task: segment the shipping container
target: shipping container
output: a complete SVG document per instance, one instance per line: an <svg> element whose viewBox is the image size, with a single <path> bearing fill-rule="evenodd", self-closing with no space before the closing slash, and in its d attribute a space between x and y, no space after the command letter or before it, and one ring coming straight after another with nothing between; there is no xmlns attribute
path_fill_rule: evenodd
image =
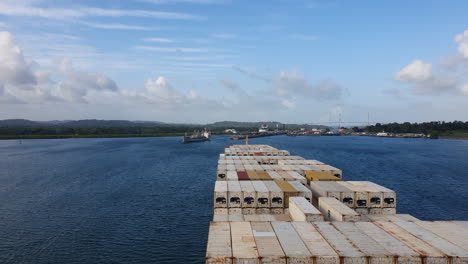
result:
<svg viewBox="0 0 468 264"><path fill-rule="evenodd" d="M214 214L213 217L213 222L225 222L229 221L229 219L228 214Z"/></svg>
<svg viewBox="0 0 468 264"><path fill-rule="evenodd" d="M347 183L362 188L362 190L367 192L368 196L368 208L382 208L383 206L383 193L380 188L377 188L377 186L380 186L367 181L347 181Z"/></svg>
<svg viewBox="0 0 468 264"><path fill-rule="evenodd" d="M262 264L286 264L286 257L271 225L269 222L252 222L251 224L253 233L255 240L258 252Z"/></svg>
<svg viewBox="0 0 468 264"><path fill-rule="evenodd" d="M368 222L355 222L356 226L363 232L376 241L379 245L383 247L393 255L397 257L397 264L423 264L420 257L418 253L411 249L402 242L386 232L372 223Z"/></svg>
<svg viewBox="0 0 468 264"><path fill-rule="evenodd" d="M225 180L226 176L227 170L217 170L217 180L221 181Z"/></svg>
<svg viewBox="0 0 468 264"><path fill-rule="evenodd" d="M206 254L205 261L206 264L233 264L232 253L231 234L229 222L211 222L210 224L208 237Z"/></svg>
<svg viewBox="0 0 468 264"><path fill-rule="evenodd" d="M275 221L274 217L270 214L254 214L252 215L244 215L244 220L250 222L254 222L271 221Z"/></svg>
<svg viewBox="0 0 468 264"><path fill-rule="evenodd" d="M361 215L361 216L366 215L370 214L369 213L369 209L371 208L354 208L354 211Z"/></svg>
<svg viewBox="0 0 468 264"><path fill-rule="evenodd" d="M294 177L291 176L288 172L284 171L280 170L282 171L277 171L278 174L282 177L284 181L293 181L295 180Z"/></svg>
<svg viewBox="0 0 468 264"><path fill-rule="evenodd" d="M264 181L268 180L272 180L272 179L267 172L262 170L263 171L256 171L256 173L258 177L259 180Z"/></svg>
<svg viewBox="0 0 468 264"><path fill-rule="evenodd" d="M256 208L242 208L242 214L247 215L257 214L256 213Z"/></svg>
<svg viewBox="0 0 468 264"><path fill-rule="evenodd" d="M303 197L289 197L289 211L292 221L304 221L311 222L320 221L324 221L322 213Z"/></svg>
<svg viewBox="0 0 468 264"><path fill-rule="evenodd" d="M272 180L280 180L284 179L275 171L270 170L266 171Z"/></svg>
<svg viewBox="0 0 468 264"><path fill-rule="evenodd" d="M276 214L272 215L274 217L274 221L283 221L288 222L292 221L292 220L289 215L290 214Z"/></svg>
<svg viewBox="0 0 468 264"><path fill-rule="evenodd" d="M285 209L286 208L288 208L289 202L289 197L299 196L298 195L298 191L286 181L282 181L279 180L275 181L274 181L281 189L283 191L284 199L283 201Z"/></svg>
<svg viewBox="0 0 468 264"><path fill-rule="evenodd" d="M310 182L309 186L310 186L313 196L313 204L318 207L318 197L333 197L337 199L350 208L354 208L354 192L345 187L346 186L341 185L334 181L313 181L315 182Z"/></svg>
<svg viewBox="0 0 468 264"><path fill-rule="evenodd" d="M243 214L243 208L228 208L228 213L229 215L238 214Z"/></svg>
<svg viewBox="0 0 468 264"><path fill-rule="evenodd" d="M400 220L405 221L412 221L410 222L420 221L420 220L413 216L408 214L396 214L395 216L399 218Z"/></svg>
<svg viewBox="0 0 468 264"><path fill-rule="evenodd" d="M227 215L228 213L228 208L214 208L214 215Z"/></svg>
<svg viewBox="0 0 468 264"><path fill-rule="evenodd" d="M232 254L234 263L247 264L255 264L259 263L259 257L257 249L250 222L230 222L231 229L232 249Z"/></svg>
<svg viewBox="0 0 468 264"><path fill-rule="evenodd" d="M339 264L340 260L338 255L335 251L330 245L311 223L305 222L291 222L296 231L308 249L311 253L313 260L314 258L313 264Z"/></svg>
<svg viewBox="0 0 468 264"><path fill-rule="evenodd" d="M369 196L367 191L363 187L351 184L349 182L343 181L338 182L338 183L354 192L354 208L368 208L369 206Z"/></svg>
<svg viewBox="0 0 468 264"><path fill-rule="evenodd" d="M322 213L326 221L349 221L351 222L360 221L361 217L357 212L343 204L335 198L331 197L319 197L319 209Z"/></svg>
<svg viewBox="0 0 468 264"><path fill-rule="evenodd" d="M294 179L294 181L296 181L300 183L305 185L306 183L307 185L307 181L306 178L298 173L299 172L293 171L288 171L288 172Z"/></svg>
<svg viewBox="0 0 468 264"><path fill-rule="evenodd" d="M369 264L393 264L394 259L393 254L388 251L369 236L362 232L354 223L350 222L333 222L332 225L343 234L347 237L347 239L353 243L364 254L369 257Z"/></svg>
<svg viewBox="0 0 468 264"><path fill-rule="evenodd" d="M382 214L391 215L395 215L396 213L396 208L382 208Z"/></svg>
<svg viewBox="0 0 468 264"><path fill-rule="evenodd" d="M244 220L244 215L242 214L229 214L228 216L228 220L231 222L243 222Z"/></svg>
<svg viewBox="0 0 468 264"><path fill-rule="evenodd" d="M250 180L259 180L259 177L257 176L257 172L253 170L248 170L247 173Z"/></svg>
<svg viewBox="0 0 468 264"><path fill-rule="evenodd" d="M289 181L288 183L295 188L298 192L298 196L303 197L310 203L312 203L312 197L313 199L312 192L312 191L301 183L297 181Z"/></svg>
<svg viewBox="0 0 468 264"><path fill-rule="evenodd" d="M250 180L246 171L237 171L238 180L240 181L249 180Z"/></svg>
<svg viewBox="0 0 468 264"><path fill-rule="evenodd" d="M413 235L400 227L393 222L377 221L373 223L394 237L419 254L423 259L425 264L449 264L448 259L449 260L445 254L439 250Z"/></svg>
<svg viewBox="0 0 468 264"><path fill-rule="evenodd" d="M245 208L256 208L257 203L256 202L256 192L251 182L252 181L241 181L239 182L242 192L242 196L243 198L242 203L242 207Z"/></svg>
<svg viewBox="0 0 468 264"><path fill-rule="evenodd" d="M354 245L340 232L328 222L315 222L311 224L320 232L320 233L327 241L330 245L340 257L342 260L341 264L367 264L367 260L366 255L362 252Z"/></svg>
<svg viewBox="0 0 468 264"><path fill-rule="evenodd" d="M377 184L372 182L368 182L368 184L369 184L375 187L375 188L383 193L383 198L382 207L386 208L387 207L392 207L392 208L396 207L396 192L383 186Z"/></svg>
<svg viewBox="0 0 468 264"><path fill-rule="evenodd" d="M368 213L369 214L376 214L378 215L383 214L383 209L381 208L369 208Z"/></svg>
<svg viewBox="0 0 468 264"><path fill-rule="evenodd" d="M415 223L420 226L442 238L464 249L464 250L468 250L468 230L452 222L448 221L416 221Z"/></svg>
<svg viewBox="0 0 468 264"><path fill-rule="evenodd" d="M339 169L329 165L323 164L316 164L312 166L314 167L321 170L322 171L329 173L339 178L342 178L342 170Z"/></svg>
<svg viewBox="0 0 468 264"><path fill-rule="evenodd" d="M241 187L239 183L241 181L227 181L228 191L228 207L230 208L239 207L239 209L242 205L242 199L243 199Z"/></svg>
<svg viewBox="0 0 468 264"><path fill-rule="evenodd" d="M341 178L335 176L329 173L321 171L307 171L306 170L305 175L307 182L307 184L309 184L313 181L341 181Z"/></svg>
<svg viewBox="0 0 468 264"><path fill-rule="evenodd" d="M271 212L270 208L256 208L256 214L270 214Z"/></svg>
<svg viewBox="0 0 468 264"><path fill-rule="evenodd" d="M435 248L436 248L442 252L446 255L451 257L451 262L454 264L468 263L468 251L444 239L429 231L417 224L417 222L397 221L392 223L397 225L413 235L423 240Z"/></svg>
<svg viewBox="0 0 468 264"><path fill-rule="evenodd" d="M455 223L459 225L464 227L464 228L468 229L468 221L452 221Z"/></svg>
<svg viewBox="0 0 468 264"><path fill-rule="evenodd" d="M226 178L227 181L236 181L240 180L238 178L238 173L235 171L227 171Z"/></svg>
<svg viewBox="0 0 468 264"><path fill-rule="evenodd" d="M252 184L256 192L257 206L259 208L270 208L270 192L266 185L265 185L263 181L251 181Z"/></svg>
<svg viewBox="0 0 468 264"><path fill-rule="evenodd" d="M287 258L287 264L312 264L312 256L300 237L297 233L293 227L290 222L270 222L273 228L284 252Z"/></svg>
<svg viewBox="0 0 468 264"><path fill-rule="evenodd" d="M271 208L283 208L284 206L284 194L281 188L273 181L265 181L264 183L265 185L268 189L270 193L270 204Z"/></svg>
<svg viewBox="0 0 468 264"><path fill-rule="evenodd" d="M270 213L273 214L277 215L278 214L284 214L284 209L282 208L270 208Z"/></svg>
<svg viewBox="0 0 468 264"><path fill-rule="evenodd" d="M215 183L214 196L214 207L217 208L227 208L228 190L227 182L225 181L216 181Z"/></svg>

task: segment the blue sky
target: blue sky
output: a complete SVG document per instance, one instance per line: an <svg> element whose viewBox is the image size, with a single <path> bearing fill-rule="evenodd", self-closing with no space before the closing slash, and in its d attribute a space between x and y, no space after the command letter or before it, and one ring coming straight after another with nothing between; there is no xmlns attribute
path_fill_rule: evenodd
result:
<svg viewBox="0 0 468 264"><path fill-rule="evenodd" d="M445 120L468 120L468 20L466 16L468 1L329 1L154 0L103 1L0 0L0 118L24 118L38 120L98 118L203 123L224 120L302 122L311 123L335 121L340 117L345 121L366 121L369 112L371 121L386 122Z"/></svg>

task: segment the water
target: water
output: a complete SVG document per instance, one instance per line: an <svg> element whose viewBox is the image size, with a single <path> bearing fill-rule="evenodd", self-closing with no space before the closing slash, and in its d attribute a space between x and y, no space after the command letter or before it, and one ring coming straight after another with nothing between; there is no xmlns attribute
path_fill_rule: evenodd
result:
<svg viewBox="0 0 468 264"><path fill-rule="evenodd" d="M224 136L217 136L209 143L180 144L180 138L131 138L0 141L0 263L203 263L209 222L212 217L212 196L218 156L225 146L237 143ZM370 180L398 191L398 213L409 213L421 219L434 220L468 220L468 141L456 140L438 140L353 137L296 137L278 136L250 140L252 144L268 144L306 158L320 160L342 169L346 180Z"/></svg>

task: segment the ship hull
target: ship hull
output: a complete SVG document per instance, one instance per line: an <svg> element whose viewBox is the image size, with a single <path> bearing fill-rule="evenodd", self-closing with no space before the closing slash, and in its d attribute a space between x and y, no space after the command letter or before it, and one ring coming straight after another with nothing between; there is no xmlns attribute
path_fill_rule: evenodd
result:
<svg viewBox="0 0 468 264"><path fill-rule="evenodd" d="M182 139L182 143L193 143L209 141L210 139L205 137L201 137L197 138L188 137L184 136Z"/></svg>

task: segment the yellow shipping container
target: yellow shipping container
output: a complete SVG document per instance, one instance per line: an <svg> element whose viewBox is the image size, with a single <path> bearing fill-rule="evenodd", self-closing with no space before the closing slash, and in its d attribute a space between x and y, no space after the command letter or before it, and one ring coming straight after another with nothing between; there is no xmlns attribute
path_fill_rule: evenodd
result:
<svg viewBox="0 0 468 264"><path fill-rule="evenodd" d="M292 197L299 196L299 192L290 184L286 181L280 180L275 180L275 183L280 187L284 194L284 206L285 208L289 208L289 197Z"/></svg>
<svg viewBox="0 0 468 264"><path fill-rule="evenodd" d="M272 180L272 179L268 174L266 171L256 171L256 174L260 181L261 180Z"/></svg>
<svg viewBox="0 0 468 264"><path fill-rule="evenodd" d="M306 174L307 184L310 184L311 181L341 181L341 178L335 176L329 173L321 171L307 171Z"/></svg>
<svg viewBox="0 0 468 264"><path fill-rule="evenodd" d="M247 171L248 176L251 181L254 180L260 180L258 176L256 171L250 170Z"/></svg>

